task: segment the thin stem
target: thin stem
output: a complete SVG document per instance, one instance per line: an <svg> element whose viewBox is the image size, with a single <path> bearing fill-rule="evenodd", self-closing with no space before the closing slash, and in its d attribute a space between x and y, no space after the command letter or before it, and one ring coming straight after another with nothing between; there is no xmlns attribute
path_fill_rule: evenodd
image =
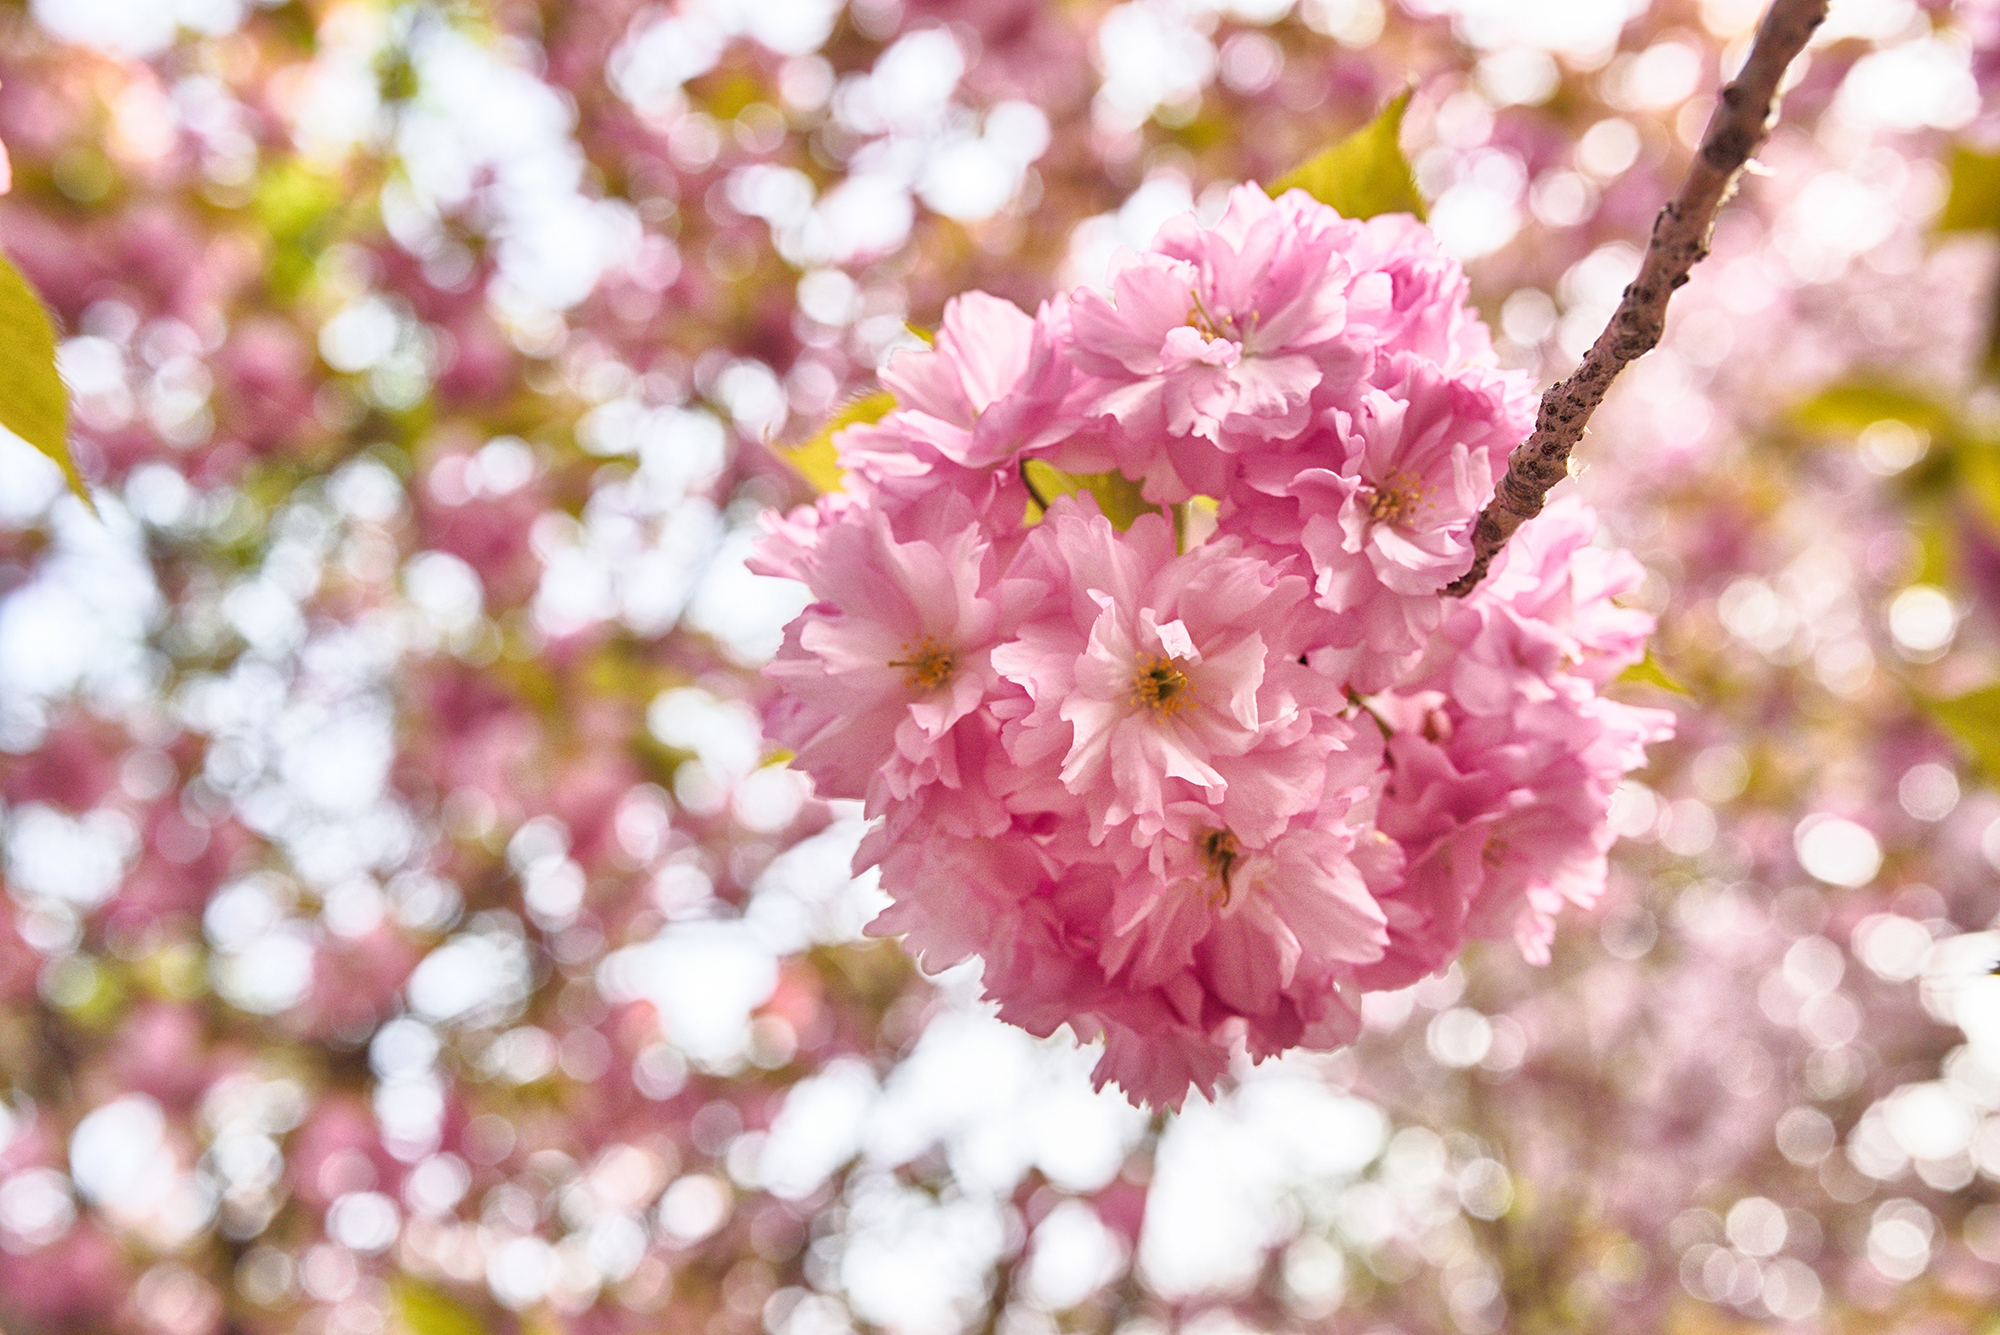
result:
<svg viewBox="0 0 2000 1335"><path fill-rule="evenodd" d="M1573 373L1543 394L1534 433L1513 451L1495 496L1480 514L1473 534L1474 562L1466 574L1446 589L1447 595L1464 596L1482 580L1492 560L1518 526L1541 511L1548 491L1566 476L1569 456L1617 373L1660 341L1670 294L1686 282L1692 266L1708 254L1715 213L1732 192L1744 166L1768 136L1782 75L1825 17L1830 0L1772 0L1741 73L1725 87L1681 190L1658 214L1637 278L1627 287L1614 316Z"/></svg>
<svg viewBox="0 0 2000 1335"><path fill-rule="evenodd" d="M1375 722L1385 741L1394 736L1394 730L1390 725L1365 697L1348 687L1344 690L1349 701L1358 711L1366 714Z"/></svg>

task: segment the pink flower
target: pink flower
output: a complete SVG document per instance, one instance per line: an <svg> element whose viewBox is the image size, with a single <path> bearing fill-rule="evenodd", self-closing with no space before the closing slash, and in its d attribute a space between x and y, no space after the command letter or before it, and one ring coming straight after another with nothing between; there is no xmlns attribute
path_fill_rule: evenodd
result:
<svg viewBox="0 0 2000 1335"><path fill-rule="evenodd" d="M1265 542L1302 551L1311 562L1318 605L1343 617L1331 628L1326 655L1315 664L1364 692L1386 687L1397 669L1396 657L1419 650L1444 611L1438 592L1471 565L1470 530L1526 424L1517 417L1506 378L1476 371L1449 377L1419 357L1401 352L1385 362L1350 411L1330 410L1323 426L1294 453L1265 453L1245 461L1244 479L1222 517L1223 532L1245 530Z"/></svg>
<svg viewBox="0 0 2000 1335"><path fill-rule="evenodd" d="M1134 1102L1178 1110L1191 1087L1210 1097L1229 1064L1230 1042L1211 1037L1211 1026L1227 1024L1227 1015L1208 1016L1202 994L1192 975L1182 975L1174 988L1139 988L1111 983L1073 938L1062 918L1039 896L1029 901L1004 942L988 954L983 980L986 994L998 1001L1000 1017L1044 1038L1068 1024L1082 1043L1101 1039L1106 1047L1091 1077L1098 1088L1115 1081Z"/></svg>
<svg viewBox="0 0 2000 1335"><path fill-rule="evenodd" d="M881 383L897 397L899 425L955 463L975 470L1005 464L1038 441L1036 435L1052 424L1073 372L1058 345L1068 334L1068 299L1058 296L1032 318L1005 300L975 290L955 297L946 304L933 348L898 352L881 373Z"/></svg>
<svg viewBox="0 0 2000 1335"><path fill-rule="evenodd" d="M1471 301L1469 287L1459 262L1444 252L1431 229L1408 214L1380 214L1359 224L1348 244L1348 258L1357 276L1349 292L1349 326L1354 335L1374 341L1384 352L1403 351L1422 356L1446 372L1496 364L1490 336Z"/></svg>
<svg viewBox="0 0 2000 1335"><path fill-rule="evenodd" d="M989 546L961 500L947 492L934 507L926 537L900 542L880 512L857 512L821 529L810 561L800 572L818 601L788 628L784 645L766 673L786 687L789 697L771 719L772 737L797 752L794 764L813 778L822 797L863 798L878 776L962 787L954 749L939 742L1000 686L989 654L1035 590L1011 581L988 590Z"/></svg>
<svg viewBox="0 0 2000 1335"><path fill-rule="evenodd" d="M948 301L934 348L899 351L881 373L881 383L897 397L897 408L877 422L847 427L833 440L846 480L841 504L859 501L893 516L903 537L902 513L923 506L941 490L964 497L1004 563L1018 544L1018 531L1031 497L1019 471L1021 460L1032 454L1063 470L1086 473L1109 471L1116 463L1106 446L1064 399L1075 374L1065 351L1069 317L1067 298L1057 297L1032 318L1006 301L975 290Z"/></svg>
<svg viewBox="0 0 2000 1335"><path fill-rule="evenodd" d="M1469 936L1515 935L1528 959L1545 962L1554 918L1565 903L1590 904L1604 889L1606 853L1614 837L1607 819L1611 797L1625 775L1645 763L1645 745L1672 735L1673 715L1601 698L1595 687L1635 658L1652 617L1609 601L1638 582L1637 563L1608 553L1572 562L1596 529L1592 514L1567 498L1521 528L1480 587L1447 616L1416 689L1381 697L1374 705L1395 731L1387 743L1393 774L1381 808L1381 827L1400 842L1409 860L1408 878L1388 903L1392 948L1368 978L1371 986L1399 986L1437 968Z"/></svg>
<svg viewBox="0 0 2000 1335"><path fill-rule="evenodd" d="M1021 626L1016 640L994 651L994 668L1026 691L1026 699L1003 706L1007 751L1026 770L1060 759L1059 782L1084 802L1093 841L1130 822L1130 838L1144 844L1165 830L1184 840L1193 834L1175 803L1189 797L1215 806L1233 828L1268 829L1318 801L1317 784L1283 785L1231 784L1232 763L1271 741L1321 759L1350 732L1335 716L1346 704L1327 682L1299 666L1302 619L1294 614L1310 592L1305 580L1267 562L1241 556L1233 543L1217 541L1176 557L1171 526L1158 515L1142 516L1121 536L1089 500L1059 499L1016 561L1014 573L1048 587L1044 615Z"/></svg>
<svg viewBox="0 0 2000 1335"><path fill-rule="evenodd" d="M1113 277L1111 295L1084 288L1076 294L1072 320L1075 361L1103 385L1087 406L1117 421L1122 472L1146 479L1150 499L1180 501L1193 494L1220 495L1230 470L1229 455L1267 441L1292 439L1307 428L1316 391L1347 388L1367 372L1371 356L1367 346L1345 338L1349 265L1341 247L1355 226L1296 190L1275 202L1253 184L1232 189L1225 213L1213 228L1204 228L1190 215L1166 223L1150 253L1136 257Z"/></svg>
<svg viewBox="0 0 2000 1335"><path fill-rule="evenodd" d="M951 492L962 498L970 508L973 520L994 545L995 555L1003 565L1019 544L1019 526L1032 498L1016 464L974 468L953 462L934 443L936 431L922 429L913 416L898 412L876 423L849 427L834 437L839 463L844 473L844 499L884 513L905 537L903 515L933 503L940 492ZM821 497L821 507L836 498Z"/></svg>
<svg viewBox="0 0 2000 1335"><path fill-rule="evenodd" d="M1484 615L1454 617L1446 636L1467 671L1455 674L1454 691L1466 702L1481 698L1477 664L1493 661L1514 663L1540 678L1564 672L1580 675L1601 687L1642 658L1655 618L1641 608L1621 606L1613 600L1633 593L1644 580L1645 570L1629 552L1594 547L1597 519L1573 494L1558 494L1537 518L1517 531L1470 603Z"/></svg>
<svg viewBox="0 0 2000 1335"><path fill-rule="evenodd" d="M1272 1011L1280 994L1295 985L1302 963L1316 973L1378 958L1387 944L1386 922L1362 873L1350 857L1358 835L1354 827L1329 821L1320 828L1304 823L1262 847L1247 847L1229 830L1214 827L1165 851L1166 875L1132 875L1118 884L1101 961L1109 975L1122 975L1140 986L1159 986L1200 963L1208 986L1238 1014L1259 1015Z"/></svg>
<svg viewBox="0 0 2000 1335"><path fill-rule="evenodd" d="M925 972L937 973L977 954L989 956L1005 942L1024 901L1047 874L1042 859L1029 838L966 838L896 829L892 821L878 827L865 839L855 859L856 871L878 867L882 885L894 900L865 929L872 937L900 936Z"/></svg>
<svg viewBox="0 0 2000 1335"><path fill-rule="evenodd" d="M1531 962L1546 962L1555 916L1567 902L1587 907L1603 892L1606 854L1615 837L1607 820L1611 797L1625 774L1645 763L1644 746L1672 735L1672 716L1664 711L1637 708L1579 691L1568 697L1526 702L1510 713L1470 717L1429 692L1383 701L1381 708L1399 727L1388 743L1394 776L1381 810L1382 828L1402 844L1409 863L1405 883L1386 903L1392 942L1384 962L1362 976L1370 987L1397 987L1414 981L1447 963L1468 937L1514 937Z"/></svg>
<svg viewBox="0 0 2000 1335"><path fill-rule="evenodd" d="M986 993L1001 1004L1002 1016L1044 1035L1061 1023L1108 1042L1097 1083L1116 1080L1137 1100L1177 1107L1191 1082L1207 1091L1238 1044L1260 1059L1305 1041L1327 1047L1351 1037L1353 1010L1345 995L1356 964L1377 958L1388 939L1373 887L1393 883L1400 864L1394 844L1337 816L1354 793L1345 789L1316 826L1304 820L1266 848L1245 848L1214 821L1194 844L1175 844L1158 859L1116 843L1099 850L1035 820L1018 822L1000 837L962 838L927 829L882 827L865 841L856 865L877 865L893 903L867 929L874 935L900 934L928 971L984 956ZM1347 768L1375 772L1376 756Z"/></svg>
<svg viewBox="0 0 2000 1335"><path fill-rule="evenodd" d="M1523 530L1480 591L1462 602L1441 593L1471 562L1469 531L1532 410L1525 377L1498 371L1457 267L1414 220L1349 221L1295 192L1275 202L1246 186L1212 229L1177 219L1102 292L1046 304L1035 318L979 292L952 301L933 349L900 355L883 377L899 409L835 437L845 489L774 524L753 567L805 580L816 600L789 628L769 675L786 688L766 724L826 796L861 798L875 823L855 854L892 900L868 931L901 936L927 971L982 958L984 989L1006 1019L1044 1036L1062 1026L1105 1047L1093 1077L1147 1104L1178 1107L1191 1087L1210 1093L1232 1060L1351 1041L1363 989L1403 986L1444 966L1469 936L1512 934L1540 959L1559 908L1602 891L1610 796L1668 720L1597 695L1640 652L1652 618L1611 601L1638 584L1637 563L1593 548L1589 513L1563 504ZM1024 459L1074 474L1118 472L1157 505L1214 496L1215 508L1139 515L1121 532L1088 486L1031 507Z"/></svg>

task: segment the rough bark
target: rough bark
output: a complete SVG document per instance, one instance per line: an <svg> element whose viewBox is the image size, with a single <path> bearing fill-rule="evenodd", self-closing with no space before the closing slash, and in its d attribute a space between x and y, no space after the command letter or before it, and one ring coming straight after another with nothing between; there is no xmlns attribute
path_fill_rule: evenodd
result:
<svg viewBox="0 0 2000 1335"><path fill-rule="evenodd" d="M1609 323L1571 375L1550 387L1542 397L1533 434L1513 451L1494 497L1478 518L1473 535L1474 561L1468 572L1445 590L1452 597L1472 591L1515 529L1541 511L1548 491L1567 475L1569 455L1620 370L1659 342L1671 293L1686 282L1692 266L1708 254L1715 216L1750 158L1764 142L1775 119L1777 94L1785 71L1826 16L1829 0L1774 0L1763 19L1742 72L1724 88L1683 186L1658 214L1637 278L1627 287Z"/></svg>

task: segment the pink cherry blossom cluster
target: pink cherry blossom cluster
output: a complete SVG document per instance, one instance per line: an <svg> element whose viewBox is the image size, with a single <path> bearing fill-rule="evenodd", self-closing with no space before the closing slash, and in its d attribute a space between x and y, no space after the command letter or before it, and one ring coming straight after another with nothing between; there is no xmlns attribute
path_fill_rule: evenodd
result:
<svg viewBox="0 0 2000 1335"><path fill-rule="evenodd" d="M1603 698L1599 688L1641 657L1653 617L1617 603L1642 574L1630 555L1594 547L1595 518L1568 498L1525 527L1470 598L1440 592L1470 565L1469 534L1534 406L1525 376L1500 370L1457 263L1407 214L1352 221L1297 190L1275 199L1246 184L1211 228L1188 216L1166 224L1148 253L1123 257L1106 292L1086 287L1047 302L1034 317L979 291L952 300L931 349L898 354L881 376L898 409L835 438L844 487L772 526L758 568L804 581L813 595L767 672L785 688L767 727L825 797L860 800L876 823L856 856L894 900L869 930L900 935L933 971L979 955L1002 1016L1042 1036L1063 1025L1106 1046L1095 1076L1140 1101L1177 1107L1192 1084L1209 1093L1238 1047L1257 1061L1296 1046L1331 1049L1357 1034L1361 991L1402 987L1446 965L1469 936L1514 936L1531 958L1546 959L1554 914L1603 890L1611 793L1672 716Z"/></svg>

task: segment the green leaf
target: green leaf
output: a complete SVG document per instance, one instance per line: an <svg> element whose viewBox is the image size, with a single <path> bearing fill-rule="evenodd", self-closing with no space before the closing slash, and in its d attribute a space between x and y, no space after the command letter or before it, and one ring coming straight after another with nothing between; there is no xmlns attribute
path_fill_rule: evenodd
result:
<svg viewBox="0 0 2000 1335"><path fill-rule="evenodd" d="M1960 147L1954 151L1949 172L1950 188L1945 205L1936 225L1939 231L2000 230L2000 155L1991 155Z"/></svg>
<svg viewBox="0 0 2000 1335"><path fill-rule="evenodd" d="M779 448L778 453L821 493L836 491L841 487L841 474L833 438L846 427L874 423L896 408L894 396L886 391L879 390L858 398L838 411L818 433L797 447Z"/></svg>
<svg viewBox="0 0 2000 1335"><path fill-rule="evenodd" d="M1908 530L1918 539L1918 565L1910 582L1943 587L1953 580L1955 572L1962 569L1961 542L1956 525L1944 522L1934 522L1921 510L1912 517Z"/></svg>
<svg viewBox="0 0 2000 1335"><path fill-rule="evenodd" d="M1990 781L2000 780L2000 684L1950 698L1938 698L1916 693L1916 702L1961 748Z"/></svg>
<svg viewBox="0 0 2000 1335"><path fill-rule="evenodd" d="M1793 408L1790 416L1805 430L1835 434L1856 434L1877 421L1896 420L1935 436L1952 428L1956 416L1949 407L1913 390L1869 381L1852 381L1833 385Z"/></svg>
<svg viewBox="0 0 2000 1335"><path fill-rule="evenodd" d="M1058 496L1076 494L1087 491L1094 496L1102 513L1121 531L1127 530L1140 514L1162 513L1161 507L1143 500L1139 484L1116 472L1082 475L1062 472L1039 460L1029 459L1022 464L1024 477L1035 493L1045 500L1052 501ZM1031 500L1029 508L1030 523L1039 522L1041 508Z"/></svg>
<svg viewBox="0 0 2000 1335"><path fill-rule="evenodd" d="M56 370L54 329L44 306L27 282L5 257L0 255L0 424L56 463L63 472L73 493L95 514L95 508L70 453L67 440L67 394Z"/></svg>
<svg viewBox="0 0 2000 1335"><path fill-rule="evenodd" d="M1985 443L1968 443L1954 452L1953 461L1956 466L1957 493L1972 500L1994 530L2000 531L2000 451Z"/></svg>
<svg viewBox="0 0 2000 1335"><path fill-rule="evenodd" d="M488 1335L485 1324L468 1308L448 1294L424 1284L405 1279L395 1283L395 1298L398 1316L411 1335Z"/></svg>
<svg viewBox="0 0 2000 1335"><path fill-rule="evenodd" d="M1648 684L1672 693L1692 698L1693 692L1667 672L1653 654L1649 646L1643 659L1624 670L1615 680L1619 682Z"/></svg>
<svg viewBox="0 0 2000 1335"><path fill-rule="evenodd" d="M1269 187L1273 198L1292 188L1300 188L1348 218L1365 219L1382 213L1407 212L1424 221L1427 214L1410 165L1399 145L1400 127L1414 90L1406 89L1366 125L1292 170Z"/></svg>
<svg viewBox="0 0 2000 1335"><path fill-rule="evenodd" d="M2000 231L2000 156L1959 147L1953 153L1949 174L1950 186L1946 202L1935 227L1941 232L1964 231ZM1989 334L1984 368L1990 374L2000 374L2000 327L1989 323ZM1996 317L2000 319L2000 292L1988 298Z"/></svg>

